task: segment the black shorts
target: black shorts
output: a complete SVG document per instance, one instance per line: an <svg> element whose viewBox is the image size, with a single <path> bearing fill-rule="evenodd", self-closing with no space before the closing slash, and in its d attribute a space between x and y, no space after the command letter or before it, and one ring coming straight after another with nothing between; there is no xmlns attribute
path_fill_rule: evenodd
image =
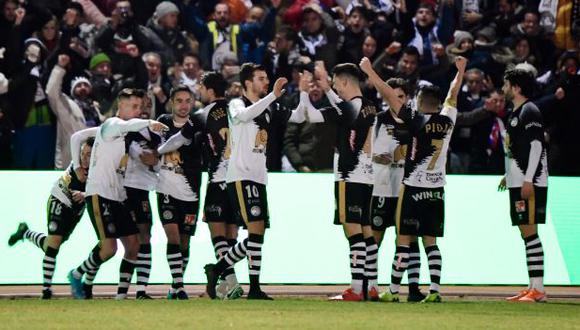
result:
<svg viewBox="0 0 580 330"><path fill-rule="evenodd" d="M426 236L443 237L444 231L444 187L434 188L422 188L403 185L399 194L396 216L397 235Z"/></svg>
<svg viewBox="0 0 580 330"><path fill-rule="evenodd" d="M547 194L547 187L540 187L534 186L534 192L528 200L523 200L521 197L521 188L509 188L510 200L510 209L512 225L515 226L524 225L545 224L546 218Z"/></svg>
<svg viewBox="0 0 580 330"><path fill-rule="evenodd" d="M152 218L151 205L149 199L149 191L145 190L128 187L125 187L127 195L127 199L125 203L134 221L138 224L152 224Z"/></svg>
<svg viewBox="0 0 580 330"><path fill-rule="evenodd" d="M261 221L265 221L265 227L269 229L269 214L266 187L265 185L251 181L245 180L228 183L227 185L227 189L238 224L246 229L249 222Z"/></svg>
<svg viewBox="0 0 580 330"><path fill-rule="evenodd" d="M232 204L228 194L227 185L225 182L216 183L214 182L208 182L204 204L204 215L203 220L207 222L217 222L229 224L238 224L237 218L234 215Z"/></svg>
<svg viewBox="0 0 580 330"><path fill-rule="evenodd" d="M163 225L170 224L178 224L180 234L193 236L195 234L199 209L199 201L183 201L166 194L157 193L157 201L159 217Z"/></svg>
<svg viewBox="0 0 580 330"><path fill-rule="evenodd" d="M73 207L69 207L53 196L51 194L47 203L47 220L48 234L51 235L63 236L63 242L68 239L81 219L85 209L85 203L73 203Z"/></svg>
<svg viewBox="0 0 580 330"><path fill-rule="evenodd" d="M117 238L124 237L136 234L139 232L136 223L131 216L127 207L124 202L110 200L98 195L86 196L87 208L91 221L99 239L101 241L107 238Z"/></svg>
<svg viewBox="0 0 580 330"><path fill-rule="evenodd" d="M368 184L356 183L340 181L336 181L334 189L335 199L335 211L334 224L339 225L347 223L354 223L364 225L362 226L370 225L370 221L369 219L372 193L372 185Z"/></svg>
<svg viewBox="0 0 580 330"><path fill-rule="evenodd" d="M395 226L395 216L398 197L386 197L372 196L371 204L370 219L371 226L373 230L378 231L385 231L388 227Z"/></svg>

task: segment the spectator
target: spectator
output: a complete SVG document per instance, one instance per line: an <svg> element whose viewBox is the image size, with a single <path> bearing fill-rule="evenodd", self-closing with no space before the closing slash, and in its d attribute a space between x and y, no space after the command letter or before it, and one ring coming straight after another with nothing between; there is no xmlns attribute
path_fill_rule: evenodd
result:
<svg viewBox="0 0 580 330"><path fill-rule="evenodd" d="M340 35L332 19L328 14L323 12L322 7L313 3L303 7L303 22L301 30L298 34L299 38L301 55L310 57L312 61L322 61L329 72L337 63L337 49Z"/></svg>
<svg viewBox="0 0 580 330"><path fill-rule="evenodd" d="M139 73L136 82L136 87L146 90L148 99L150 99L152 107L151 113L153 118L157 118L166 112L165 104L167 103L169 94L171 89L171 85L162 69L162 60L160 54L153 52L144 53L141 59L143 63L140 67Z"/></svg>
<svg viewBox="0 0 580 330"><path fill-rule="evenodd" d="M530 48L537 50L537 60L538 64L536 67L540 72L544 72L549 67L551 63L554 63L556 58L554 54L556 49L552 41L539 24L539 13L535 10L529 9L524 12L523 20L518 24L512 27L511 34L515 37L527 37L530 44Z"/></svg>
<svg viewBox="0 0 580 330"><path fill-rule="evenodd" d="M135 62L139 55L146 52L162 49L164 44L155 33L148 28L138 24L134 19L132 9L129 1L123 0L117 2L110 21L96 37L96 46L101 50L107 54L112 61L112 70L114 74L119 74L124 78L128 78L134 75L135 67Z"/></svg>
<svg viewBox="0 0 580 330"><path fill-rule="evenodd" d="M90 74L89 78L92 89L92 94L95 100L99 101L100 108L102 113L111 116L113 115L111 108L115 98L116 93L115 92L116 82L113 76L111 60L105 53L97 53L91 59L89 65Z"/></svg>
<svg viewBox="0 0 580 330"><path fill-rule="evenodd" d="M203 73L199 56L195 54L190 52L183 55L182 60L180 65L177 65L173 72L174 76L173 86L181 85L185 85L193 92L196 97L199 97L198 86L199 79Z"/></svg>
<svg viewBox="0 0 580 330"><path fill-rule="evenodd" d="M339 55L338 59L340 63L358 63L362 58L362 47L366 36L370 34L366 8L361 6L357 6L352 8L348 16L345 29L343 33L343 43L341 48L339 51Z"/></svg>
<svg viewBox="0 0 580 330"><path fill-rule="evenodd" d="M43 64L46 58L47 50L39 39L30 38L24 42L24 61L13 74L9 82L8 93L8 98L11 102L11 108L8 112L10 119L14 124L15 129L14 144L14 166L18 169L50 169L54 168L56 138L54 120L44 89L41 79L45 69Z"/></svg>
<svg viewBox="0 0 580 330"><path fill-rule="evenodd" d="M100 125L105 118L101 114L98 105L92 97L91 83L86 77L77 77L72 81L71 86L70 97L62 92L62 83L68 67L70 66L70 56L63 54L58 56L58 61L52 70L49 80L47 84L46 92L50 106L56 117L57 124L56 126L57 130L56 147L54 165L56 169L64 169L71 163L70 142L70 138L73 133L88 127L95 127Z"/></svg>
<svg viewBox="0 0 580 330"><path fill-rule="evenodd" d="M172 65L174 64L186 54L191 52L191 47L189 42L184 33L180 31L178 24L180 10L176 5L168 1L164 1L157 5L154 15L147 23L147 27L154 31L163 42L164 46L160 53L165 63Z"/></svg>
<svg viewBox="0 0 580 330"><path fill-rule="evenodd" d="M267 50L264 60L264 66L267 70L268 76L274 80L281 77L286 77L290 82L292 79L292 64L299 60L300 56L297 41L297 33L288 26L282 26L276 34L273 42L271 42Z"/></svg>
<svg viewBox="0 0 580 330"><path fill-rule="evenodd" d="M334 137L336 134L336 127L330 123L313 123L305 122L300 124L292 123L288 123L284 139L284 143L283 150L285 155L294 169L299 172L331 172L333 168L334 150ZM317 109L330 106L329 102L321 88L316 82L312 82L310 86L309 96L312 103ZM297 106L299 102L299 91L293 95L293 107Z"/></svg>

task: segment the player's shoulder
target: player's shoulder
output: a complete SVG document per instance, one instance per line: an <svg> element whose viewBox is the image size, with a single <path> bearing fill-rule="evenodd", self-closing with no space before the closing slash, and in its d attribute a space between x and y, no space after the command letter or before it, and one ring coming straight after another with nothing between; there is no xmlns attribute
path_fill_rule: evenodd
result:
<svg viewBox="0 0 580 330"><path fill-rule="evenodd" d="M535 103L531 102L526 102L522 107L521 115L524 116L536 117L541 117L541 112L537 105Z"/></svg>
<svg viewBox="0 0 580 330"><path fill-rule="evenodd" d="M235 98L231 99L228 103L228 106L229 108L234 107L244 107L245 105L245 103L243 99L238 97L239 98Z"/></svg>

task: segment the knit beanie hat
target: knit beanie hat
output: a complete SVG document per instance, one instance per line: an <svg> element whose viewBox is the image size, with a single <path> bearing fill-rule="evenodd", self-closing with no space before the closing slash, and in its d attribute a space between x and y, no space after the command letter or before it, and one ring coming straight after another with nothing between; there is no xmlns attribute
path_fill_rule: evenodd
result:
<svg viewBox="0 0 580 330"><path fill-rule="evenodd" d="M92 57L90 61L89 68L91 70L92 70L102 63L109 62L110 64L111 60L105 53L98 53Z"/></svg>

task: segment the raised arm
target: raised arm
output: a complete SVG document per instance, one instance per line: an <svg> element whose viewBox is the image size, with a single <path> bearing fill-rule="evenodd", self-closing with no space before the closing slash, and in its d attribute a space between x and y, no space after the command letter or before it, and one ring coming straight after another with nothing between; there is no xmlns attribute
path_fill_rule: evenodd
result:
<svg viewBox="0 0 580 330"><path fill-rule="evenodd" d="M380 77L374 70L370 61L366 56L360 61L360 67L363 72L368 76L369 81L377 90L388 104L391 110L397 114L398 114L400 110L403 105L403 101L398 98L394 90L380 78Z"/></svg>
<svg viewBox="0 0 580 330"><path fill-rule="evenodd" d="M157 132L161 132L169 129L167 126L161 123L154 120L139 119L135 118L126 121L119 118L111 118L102 125L101 134L103 139L108 140L116 138L121 136L129 132L138 132L144 128L149 127L152 131Z"/></svg>
<svg viewBox="0 0 580 330"><path fill-rule="evenodd" d="M453 107L457 107L457 97L462 85L464 75L466 67L467 61L465 57L458 56L455 60L455 64L458 70L456 75L454 79L451 83L449 91L444 104Z"/></svg>
<svg viewBox="0 0 580 330"><path fill-rule="evenodd" d="M172 136L164 143L160 146L158 147L157 151L160 155L161 154L172 152L178 149L185 144L191 140L187 138L180 132L177 133Z"/></svg>
<svg viewBox="0 0 580 330"><path fill-rule="evenodd" d="M95 137L98 131L99 127L90 128L78 131L71 135L70 142L71 153L71 157L73 165L73 169L77 170L76 169L80 167L80 153L81 145L87 140L92 137Z"/></svg>
<svg viewBox="0 0 580 330"><path fill-rule="evenodd" d="M273 102L279 97L281 96L284 91L283 88L287 82L287 78L278 78L274 84L273 91L269 94L255 103L248 107L247 108L241 100L237 99L232 100L229 105L229 111L231 116L235 119L242 122L247 122L254 119L258 116Z"/></svg>

